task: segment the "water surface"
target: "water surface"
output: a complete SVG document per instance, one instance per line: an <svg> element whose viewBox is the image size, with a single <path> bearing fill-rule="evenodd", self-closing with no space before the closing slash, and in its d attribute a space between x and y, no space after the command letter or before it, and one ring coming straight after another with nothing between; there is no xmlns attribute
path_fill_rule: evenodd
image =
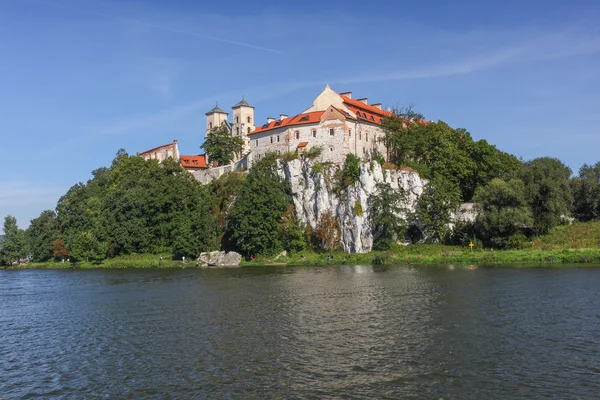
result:
<svg viewBox="0 0 600 400"><path fill-rule="evenodd" d="M600 268L554 268L380 267L348 267L246 268L230 270L197 270L193 269L65 271L59 270L0 271L0 398L120 398L303 399L329 398L350 399L450 399L549 398L596 399L600 390Z"/></svg>

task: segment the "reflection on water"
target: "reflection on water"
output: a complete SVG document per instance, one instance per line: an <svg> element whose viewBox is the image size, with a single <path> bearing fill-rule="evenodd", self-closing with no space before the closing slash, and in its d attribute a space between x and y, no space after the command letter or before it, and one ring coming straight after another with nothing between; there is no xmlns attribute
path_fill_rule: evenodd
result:
<svg viewBox="0 0 600 400"><path fill-rule="evenodd" d="M246 268L230 270L1 271L0 281L0 398L36 397L91 398L373 398L474 398L595 398L600 389L600 294L600 269L525 269L481 268L459 266L415 267L346 266L299 268Z"/></svg>

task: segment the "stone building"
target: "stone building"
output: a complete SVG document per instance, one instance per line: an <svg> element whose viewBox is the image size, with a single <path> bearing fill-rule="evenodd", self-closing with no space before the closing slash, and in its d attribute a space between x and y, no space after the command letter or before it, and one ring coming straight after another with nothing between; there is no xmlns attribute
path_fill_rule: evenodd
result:
<svg viewBox="0 0 600 400"><path fill-rule="evenodd" d="M338 93L328 86L315 98L311 106L297 115L290 117L282 113L278 119L270 118L262 125L255 123L255 107L251 105L243 98L231 108L232 120L228 119L230 114L217 105L206 113L205 133L223 126L231 135L242 138L244 142L242 152L230 166L213 166L205 154L193 156L180 156L176 140L172 143L154 148L138 154L146 159L157 159L161 161L170 156L179 160L182 166L194 174L196 178L202 181L209 181L230 170L250 167L253 161L270 152L282 153L287 152L306 152L317 146L321 148L321 154L317 160L342 164L347 154L352 153L363 159L367 160L378 154L386 157L386 149L383 141L384 135L381 125L384 118L392 115L390 111L383 110L381 103L369 104L367 98L353 99L352 92Z"/></svg>
<svg viewBox="0 0 600 400"><path fill-rule="evenodd" d="M381 104L369 105L366 98L353 100L351 92L338 94L328 86L314 100L312 106L295 116L289 117L283 115L277 120L271 118L263 125L258 127L248 134L250 141L250 148L253 159L259 158L268 152L308 151L315 146L321 147L322 151L319 161L328 161L341 164L347 154L352 153L363 159L369 159L377 154L386 156L386 150L383 141L384 134L380 126L384 118L392 114L388 111L383 110Z"/></svg>
<svg viewBox="0 0 600 400"><path fill-rule="evenodd" d="M142 152L138 152L137 155L142 157L146 160L155 159L160 162L170 157L175 159L179 159L180 157L178 146L178 141L174 140L173 142L164 145L158 146L148 150Z"/></svg>

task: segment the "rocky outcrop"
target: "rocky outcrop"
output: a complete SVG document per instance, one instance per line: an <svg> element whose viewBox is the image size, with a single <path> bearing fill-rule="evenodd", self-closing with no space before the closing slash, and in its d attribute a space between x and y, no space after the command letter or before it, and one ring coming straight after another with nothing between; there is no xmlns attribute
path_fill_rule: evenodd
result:
<svg viewBox="0 0 600 400"><path fill-rule="evenodd" d="M325 213L329 211L336 217L340 224L342 245L344 250L351 253L364 253L372 250L373 240L369 219L368 201L378 183L385 182L395 189L402 188L407 195L405 205L406 212L414 212L418 198L423 193L423 186L427 183L416 172L405 170L383 170L378 162L360 163L360 175L358 181L352 186L345 189L342 196L336 195L334 174L337 167L333 165L323 168L323 172L316 172L312 162L305 158L284 162L280 161L278 165L278 171L281 177L290 181L296 214L301 223L315 228L320 217Z"/></svg>
<svg viewBox="0 0 600 400"><path fill-rule="evenodd" d="M201 253L197 260L197 266L202 267L238 267L240 264L242 256L238 253L234 252L214 251L212 252L207 252Z"/></svg>

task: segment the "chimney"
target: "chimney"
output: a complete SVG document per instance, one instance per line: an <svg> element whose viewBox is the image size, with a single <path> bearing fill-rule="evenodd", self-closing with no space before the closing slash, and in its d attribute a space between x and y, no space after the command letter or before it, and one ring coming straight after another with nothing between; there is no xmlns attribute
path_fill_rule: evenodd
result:
<svg viewBox="0 0 600 400"><path fill-rule="evenodd" d="M360 99L357 99L357 101L359 101L365 104L366 105L368 105L368 98L364 98Z"/></svg>
<svg viewBox="0 0 600 400"><path fill-rule="evenodd" d="M267 124L269 124L275 121L276 121L276 119L271 117L268 117L267 120Z"/></svg>
<svg viewBox="0 0 600 400"><path fill-rule="evenodd" d="M341 93L340 95L345 96L351 99L352 99L352 92L343 92L345 93Z"/></svg>
<svg viewBox="0 0 600 400"><path fill-rule="evenodd" d="M375 103L377 104L373 104L372 106L380 110L382 110L382 104L380 103Z"/></svg>
<svg viewBox="0 0 600 400"><path fill-rule="evenodd" d="M284 114L280 114L280 120L284 120L284 119L288 118L288 115Z"/></svg>

